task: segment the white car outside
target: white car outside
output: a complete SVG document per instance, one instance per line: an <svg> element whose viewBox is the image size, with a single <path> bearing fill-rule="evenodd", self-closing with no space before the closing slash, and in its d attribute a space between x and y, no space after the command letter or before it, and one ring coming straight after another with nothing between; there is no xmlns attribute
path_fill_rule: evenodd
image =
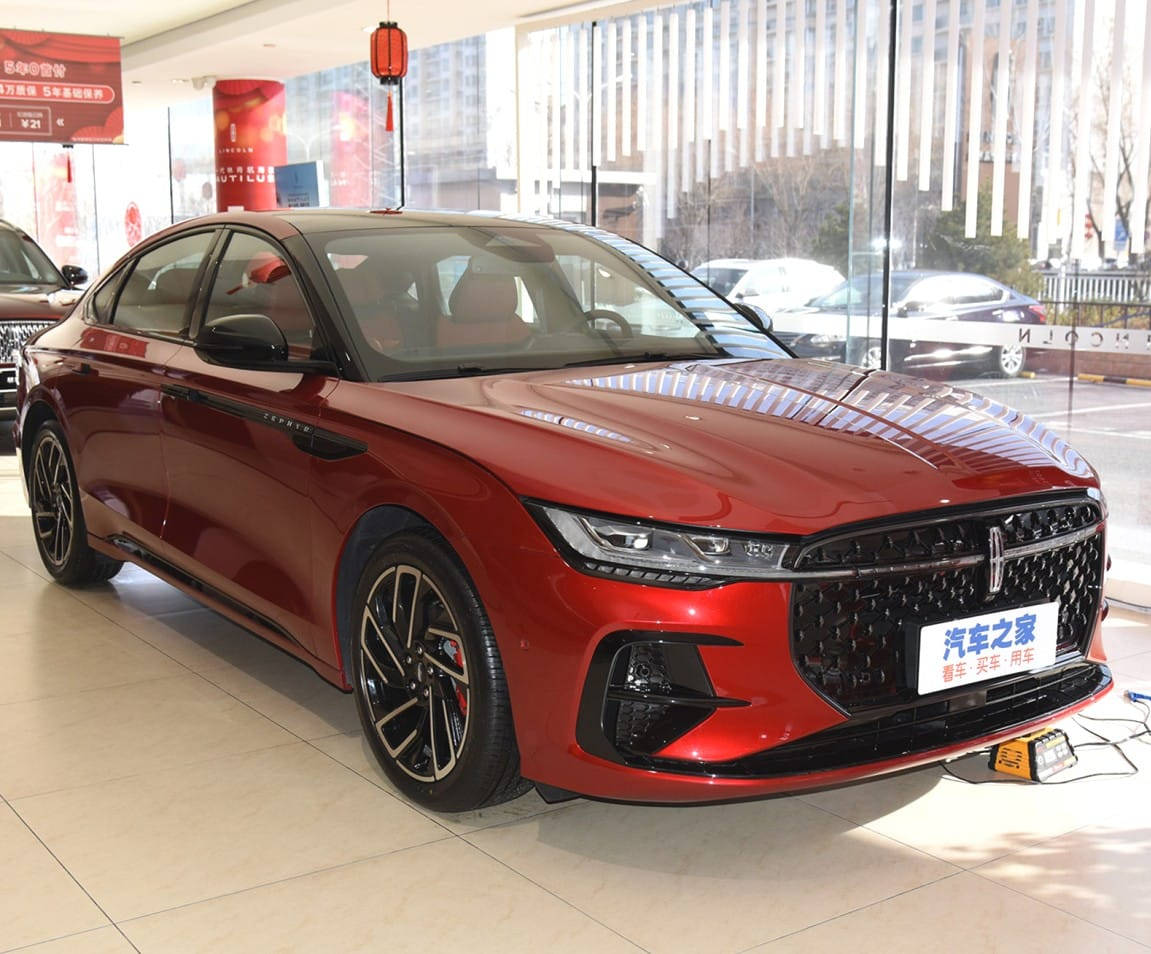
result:
<svg viewBox="0 0 1151 954"><path fill-rule="evenodd" d="M739 301L759 306L770 315L784 308L800 306L840 285L844 280L840 272L834 268L812 260L795 258L778 258L763 260L741 259L721 259L705 262L691 271L694 275L730 301Z"/></svg>

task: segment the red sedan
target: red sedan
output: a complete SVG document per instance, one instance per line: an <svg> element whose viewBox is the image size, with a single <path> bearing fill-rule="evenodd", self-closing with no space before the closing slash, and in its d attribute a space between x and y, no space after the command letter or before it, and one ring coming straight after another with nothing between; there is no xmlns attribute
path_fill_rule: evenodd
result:
<svg viewBox="0 0 1151 954"><path fill-rule="evenodd" d="M755 319L644 248L602 231L559 223L462 214L305 212L231 214L190 221L148 239L98 280L67 319L32 338L23 351L17 440L43 564L65 586L110 580L126 560L144 567L354 692L370 745L399 790L443 812L500 802L536 785L548 799L572 793L634 801L691 802L745 797L834 783L922 763L986 745L1077 710L1112 687L1100 643L1105 509L1095 472L1063 439L1019 413L973 393L904 376L791 357Z"/></svg>

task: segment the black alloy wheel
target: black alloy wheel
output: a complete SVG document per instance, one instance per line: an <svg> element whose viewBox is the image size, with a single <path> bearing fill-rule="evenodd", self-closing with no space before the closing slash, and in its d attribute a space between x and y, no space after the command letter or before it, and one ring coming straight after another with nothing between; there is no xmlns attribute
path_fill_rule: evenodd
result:
<svg viewBox="0 0 1151 954"><path fill-rule="evenodd" d="M89 545L72 462L59 426L54 422L45 422L37 433L33 448L28 477L30 502L38 549L44 565L59 583L74 585L107 581L118 573L123 564L93 550Z"/></svg>
<svg viewBox="0 0 1151 954"><path fill-rule="evenodd" d="M356 640L352 652L353 680L361 722L375 754L395 786L414 801L440 811L462 811L513 798L530 787L520 777L507 691L495 641L479 600L455 555L433 534L403 533L389 540L362 574L355 607Z"/></svg>

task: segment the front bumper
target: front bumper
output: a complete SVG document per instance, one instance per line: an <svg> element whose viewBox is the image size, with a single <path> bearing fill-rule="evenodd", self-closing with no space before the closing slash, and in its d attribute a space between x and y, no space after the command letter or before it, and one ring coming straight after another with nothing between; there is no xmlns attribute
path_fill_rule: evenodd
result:
<svg viewBox="0 0 1151 954"><path fill-rule="evenodd" d="M830 785L928 763L985 746L1071 714L1110 691L1112 684L1098 636L1102 620L1102 524L1094 553L1099 575L1082 583L1073 644L1061 643L1055 666L919 696L906 684L884 687L889 696L836 694L818 684L825 673L811 662L809 641L792 633L799 585L786 582L736 582L708 589L684 590L595 578L575 570L555 554L533 553L532 572L517 574L526 590L515 598L520 610L513 615L492 614L497 633L517 628L518 650L505 650L524 776L553 787L612 800L681 803L727 800ZM636 724L632 714L622 735L612 706L629 697L618 677L622 666L634 668L636 657L619 654L637 642L690 647L707 676L702 679L682 655L672 682L687 719L645 750L620 742ZM1039 578L1068 579L1039 554L1009 564L1004 599L1025 606L1020 587L1039 593ZM1047 513L1095 504L1046 502ZM957 619L965 614L937 601L931 610ZM955 577L958 584L968 584L976 566ZM850 655L869 651L864 641L853 643ZM666 702L667 696L652 695L645 702ZM827 587L837 600L843 588ZM525 555L507 555L509 565Z"/></svg>

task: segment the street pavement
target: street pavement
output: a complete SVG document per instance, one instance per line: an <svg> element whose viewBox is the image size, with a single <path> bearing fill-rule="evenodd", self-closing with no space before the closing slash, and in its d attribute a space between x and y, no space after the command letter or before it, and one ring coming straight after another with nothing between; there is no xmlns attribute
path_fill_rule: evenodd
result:
<svg viewBox="0 0 1151 954"><path fill-rule="evenodd" d="M1069 441L1100 474L1109 509L1108 551L1116 558L1136 561L1151 566L1151 390L1127 385L1072 382L1065 376L1050 375L1028 379L1000 380L989 378L954 379L950 382L980 393L1031 415Z"/></svg>

